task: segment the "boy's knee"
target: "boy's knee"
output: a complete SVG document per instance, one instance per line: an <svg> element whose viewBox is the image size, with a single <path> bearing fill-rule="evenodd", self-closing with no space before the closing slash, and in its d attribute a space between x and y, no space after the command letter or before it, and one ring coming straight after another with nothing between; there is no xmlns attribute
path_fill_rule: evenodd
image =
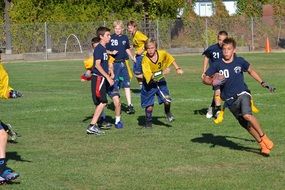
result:
<svg viewBox="0 0 285 190"><path fill-rule="evenodd" d="M243 118L247 121L251 121L254 116L250 114L245 114L244 116L243 114Z"/></svg>
<svg viewBox="0 0 285 190"><path fill-rule="evenodd" d="M120 106L121 104L119 96L114 96L113 98L113 102L115 106Z"/></svg>
<svg viewBox="0 0 285 190"><path fill-rule="evenodd" d="M146 111L151 112L153 111L153 106L148 106L146 109Z"/></svg>

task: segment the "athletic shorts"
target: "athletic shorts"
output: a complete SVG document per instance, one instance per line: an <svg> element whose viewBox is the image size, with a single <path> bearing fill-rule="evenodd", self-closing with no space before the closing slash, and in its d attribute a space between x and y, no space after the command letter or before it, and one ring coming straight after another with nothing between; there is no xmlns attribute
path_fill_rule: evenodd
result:
<svg viewBox="0 0 285 190"><path fill-rule="evenodd" d="M156 95L158 99L158 103L160 104L168 102L170 103L171 102L171 98L170 97L169 92L166 81L164 79L158 82L153 82L151 81L148 85L144 80L143 83L141 91L141 105L143 108L154 105L155 98L155 94Z"/></svg>
<svg viewBox="0 0 285 190"><path fill-rule="evenodd" d="M101 103L108 103L107 98L107 89L109 88L109 84L107 80L104 77L96 75L92 75L91 80L91 86L92 98L95 105L99 105Z"/></svg>
<svg viewBox="0 0 285 190"><path fill-rule="evenodd" d="M113 86L109 86L107 90L107 95L108 93L109 97L113 98L115 96L119 96L120 98L120 88L116 82L115 82Z"/></svg>
<svg viewBox="0 0 285 190"><path fill-rule="evenodd" d="M142 62L141 64L143 56L144 55L136 55L136 61L133 66L133 71L135 75L139 75L142 74Z"/></svg>
<svg viewBox="0 0 285 190"><path fill-rule="evenodd" d="M252 115L251 104L251 96L248 94L243 94L239 96L238 96L236 100L229 106L229 108L232 113L238 121L242 127L246 128L249 126L249 122L244 119L243 116L246 114Z"/></svg>
<svg viewBox="0 0 285 190"><path fill-rule="evenodd" d="M115 81L116 85L120 88L122 87L123 88L129 88L130 86L130 79L127 67L126 68L126 63L122 61L118 62L115 62L113 65L114 69Z"/></svg>

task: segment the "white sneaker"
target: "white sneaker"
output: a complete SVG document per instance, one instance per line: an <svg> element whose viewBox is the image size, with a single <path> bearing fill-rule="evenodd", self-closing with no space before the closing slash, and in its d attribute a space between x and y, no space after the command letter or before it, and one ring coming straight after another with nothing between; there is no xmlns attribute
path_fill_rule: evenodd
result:
<svg viewBox="0 0 285 190"><path fill-rule="evenodd" d="M213 107L210 106L207 111L206 118L208 118L209 119L213 117Z"/></svg>

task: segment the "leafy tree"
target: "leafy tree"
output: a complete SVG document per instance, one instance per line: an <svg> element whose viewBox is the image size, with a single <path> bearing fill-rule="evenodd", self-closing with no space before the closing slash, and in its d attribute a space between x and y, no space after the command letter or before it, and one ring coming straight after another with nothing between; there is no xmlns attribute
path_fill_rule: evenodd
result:
<svg viewBox="0 0 285 190"><path fill-rule="evenodd" d="M228 11L227 11L225 6L222 1L223 0L216 0L212 1L214 2L215 11L214 16L217 17L228 17L229 15Z"/></svg>
<svg viewBox="0 0 285 190"><path fill-rule="evenodd" d="M262 5L268 2L268 0L237 0L237 4L238 14L243 15L244 15L252 17L260 17L262 14Z"/></svg>
<svg viewBox="0 0 285 190"><path fill-rule="evenodd" d="M283 0L270 0L269 3L272 4L274 12L274 15L279 16L285 16L285 1Z"/></svg>

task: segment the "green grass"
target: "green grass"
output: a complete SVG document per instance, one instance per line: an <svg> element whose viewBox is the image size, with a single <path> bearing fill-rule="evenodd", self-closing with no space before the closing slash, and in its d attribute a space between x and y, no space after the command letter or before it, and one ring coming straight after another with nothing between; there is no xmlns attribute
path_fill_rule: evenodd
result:
<svg viewBox="0 0 285 190"><path fill-rule="evenodd" d="M11 86L25 94L23 98L0 101L0 111L1 119L12 124L21 136L15 144L8 144L7 156L9 166L19 172L21 176L17 182L0 188L13 189L118 189L126 190L135 189L239 189L284 189L285 167L284 151L285 139L284 113L285 109L284 78L285 69L284 54L242 54L263 77L264 80L275 85L277 89L276 94L270 94L251 78L247 76L246 80L251 90L256 104L261 111L256 115L263 128L272 139L276 145L272 152L270 157L264 157L259 154L258 145L248 133L238 125L230 112L226 110L224 122L218 126L201 114L202 109L209 105L212 94L211 87L202 84L200 79L202 56L195 55L176 57L177 62L185 71L184 76L178 76L173 72L167 76L168 84L173 100L172 111L176 118L169 128L164 116L163 107L156 104L153 115L155 121L153 129L142 129L138 124L144 119L144 111L140 106L140 99L138 94L132 94L136 111L136 115L121 114L126 128L119 130L112 128L103 136L86 135L85 131L94 110L90 92L90 83L81 83L79 77L83 71L83 65L81 61L35 62L11 63L5 65L10 75ZM109 107L105 112L113 118L114 112ZM133 88L138 88L137 81L133 80ZM122 103L127 102L122 92Z"/></svg>

